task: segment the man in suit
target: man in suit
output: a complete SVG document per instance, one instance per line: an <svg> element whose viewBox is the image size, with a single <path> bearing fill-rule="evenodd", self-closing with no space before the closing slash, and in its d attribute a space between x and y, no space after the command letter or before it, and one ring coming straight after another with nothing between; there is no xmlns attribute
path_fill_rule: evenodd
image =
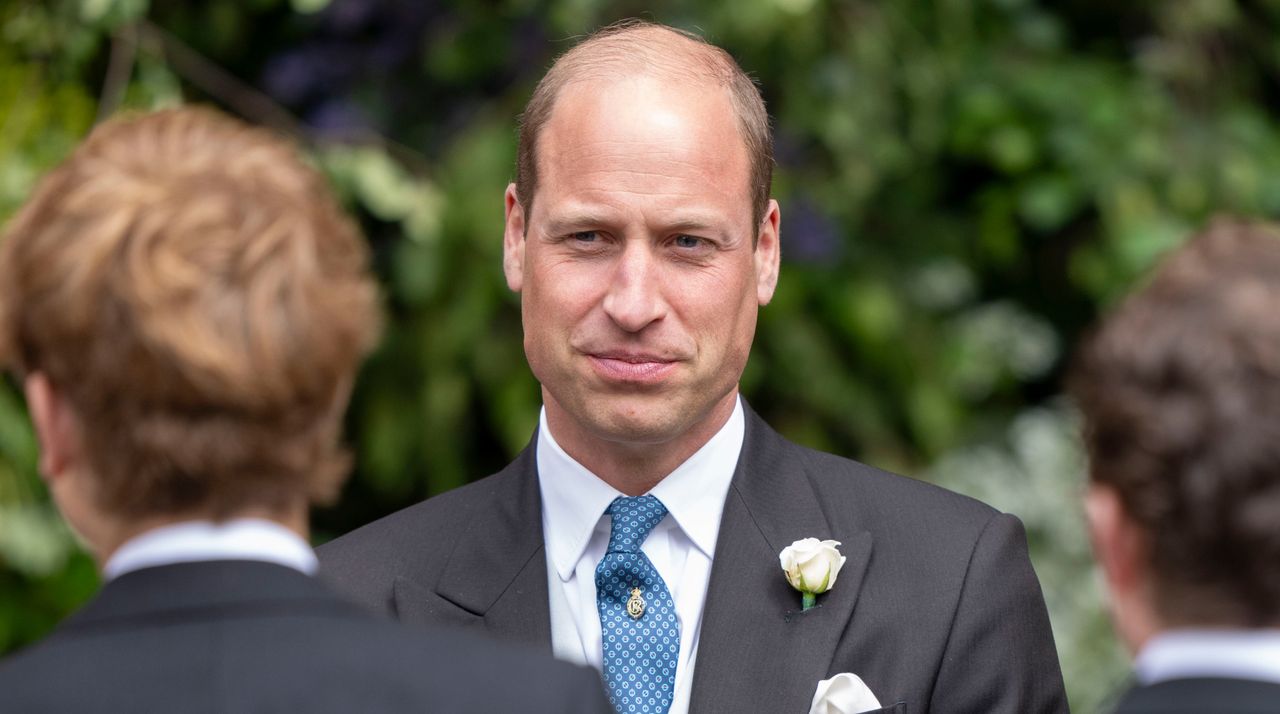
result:
<svg viewBox="0 0 1280 714"><path fill-rule="evenodd" d="M1071 385L1083 414L1090 469L1086 506L1094 548L1109 590L1113 619L1121 639L1135 655L1135 685L1120 701L1118 712L1280 712L1280 443L1280 230L1266 224L1219 220L1163 261L1150 283L1128 299L1104 323L1081 354Z"/></svg>
<svg viewBox="0 0 1280 714"><path fill-rule="evenodd" d="M410 631L344 602L313 578L317 562L306 542L308 503L332 499L346 474L348 460L339 443L341 419L357 366L377 337L377 297L362 238L329 193L323 179L280 138L208 110L181 109L106 123L44 180L7 230L0 252L0 362L15 369L23 383L40 445L40 469L60 510L99 560L106 583L99 595L43 642L0 663L0 712L473 712L518 711L603 713L609 709L595 672L445 630Z"/></svg>
<svg viewBox="0 0 1280 714"><path fill-rule="evenodd" d="M887 711L1062 712L1067 706L1046 612L1018 521L967 498L785 441L744 404L737 392L761 307L770 301L778 277L780 211L769 192L773 161L768 119L758 90L727 53L691 35L658 25L630 21L598 32L560 58L538 85L521 120L516 181L507 188L503 267L510 287L521 294L526 356L542 387L544 407L533 442L507 469L383 519L320 549L322 568L342 589L405 621L467 624L502 639L541 645L565 659L600 667L613 701L622 712L800 712L847 705L839 691L866 687ZM846 560L832 588L807 612L779 566L779 551L803 537L839 540ZM819 692L819 683L844 672L861 678L851 682Z"/></svg>

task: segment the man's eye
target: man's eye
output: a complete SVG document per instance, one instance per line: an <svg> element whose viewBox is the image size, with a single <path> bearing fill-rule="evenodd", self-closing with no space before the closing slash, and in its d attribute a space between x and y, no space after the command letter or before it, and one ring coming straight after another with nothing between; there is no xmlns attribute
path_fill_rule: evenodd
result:
<svg viewBox="0 0 1280 714"><path fill-rule="evenodd" d="M599 237L598 233L594 231L582 231L573 233L569 236L572 240L580 242L589 243L597 241Z"/></svg>
<svg viewBox="0 0 1280 714"><path fill-rule="evenodd" d="M682 234L675 237L674 242L677 247L687 249L694 249L700 247L703 243L703 239L695 236L685 235Z"/></svg>

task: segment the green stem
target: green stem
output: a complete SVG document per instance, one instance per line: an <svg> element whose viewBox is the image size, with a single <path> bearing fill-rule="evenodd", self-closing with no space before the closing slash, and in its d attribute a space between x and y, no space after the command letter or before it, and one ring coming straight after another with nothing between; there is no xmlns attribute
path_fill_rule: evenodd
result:
<svg viewBox="0 0 1280 714"><path fill-rule="evenodd" d="M802 595L802 611L806 611L814 607L816 602L816 597L815 593L805 592Z"/></svg>

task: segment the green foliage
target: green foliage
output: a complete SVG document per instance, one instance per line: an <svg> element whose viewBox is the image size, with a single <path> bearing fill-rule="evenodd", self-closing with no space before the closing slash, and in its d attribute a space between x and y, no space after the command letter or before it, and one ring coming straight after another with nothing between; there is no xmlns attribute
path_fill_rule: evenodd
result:
<svg viewBox="0 0 1280 714"><path fill-rule="evenodd" d="M140 0L65 0L0 6L0 218L15 210L40 174L68 152L100 113L192 101L208 102L300 136L366 228L384 286L387 338L360 378L347 424L359 465L341 506L317 515L322 538L497 469L526 443L537 416L540 394L523 361L518 304L500 272L501 192L512 174L515 116L563 39L636 13L704 33L758 77L775 120L785 266L776 299L764 312L743 387L752 404L785 433L800 441L971 492L1023 518L1049 604L1074 705L1094 709L1125 668L1101 612L1076 502L1082 473L1070 410L1056 400L1062 368L1082 328L1137 280L1159 256L1217 211L1274 216L1280 211L1280 125L1275 120L1277 3L1224 0L1052 3L1029 0L743 0L735 3L521 0L490 3L275 0L151 3ZM35 473L34 446L14 389L0 389L0 651L37 637L93 588L92 570L54 520Z"/></svg>

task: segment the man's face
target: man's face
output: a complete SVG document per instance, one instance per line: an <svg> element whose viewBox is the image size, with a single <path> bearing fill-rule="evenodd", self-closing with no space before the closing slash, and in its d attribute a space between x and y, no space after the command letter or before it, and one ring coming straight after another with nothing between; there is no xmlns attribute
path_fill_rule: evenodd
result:
<svg viewBox="0 0 1280 714"><path fill-rule="evenodd" d="M661 444L693 433L707 439L729 414L753 338L758 308L772 298L778 267L778 208L771 200L754 247L748 157L727 92L710 86L644 77L574 83L563 89L539 138L539 185L527 216L508 187L504 266L511 289L521 292L526 355L542 386L549 420L592 438L625 444Z"/></svg>

